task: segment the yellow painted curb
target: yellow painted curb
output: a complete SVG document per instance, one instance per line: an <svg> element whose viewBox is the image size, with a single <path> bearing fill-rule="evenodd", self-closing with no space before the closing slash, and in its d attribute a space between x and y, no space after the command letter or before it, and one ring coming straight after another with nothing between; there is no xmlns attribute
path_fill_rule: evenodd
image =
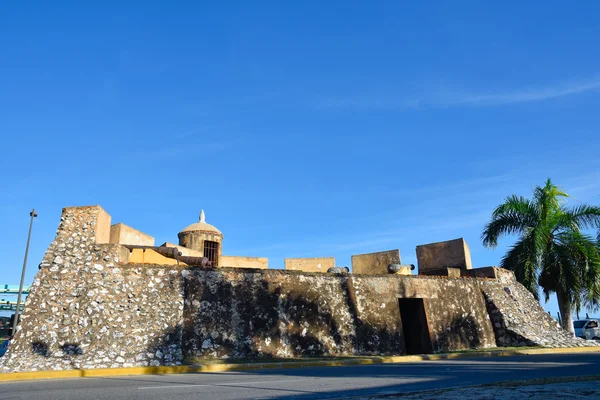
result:
<svg viewBox="0 0 600 400"><path fill-rule="evenodd" d="M125 368L109 368L49 371L41 371L6 373L0 373L0 382L47 379L117 376L130 375L156 375L186 373L207 373L264 369L283 369L307 367L326 367L399 363L407 363L423 361L435 361L477 357L558 354L595 353L600 352L600 346L596 347L554 348L541 348L518 350L496 350L471 352L421 355L367 357L332 360L316 360L292 362L268 362L229 364L217 364L182 366L135 367Z"/></svg>

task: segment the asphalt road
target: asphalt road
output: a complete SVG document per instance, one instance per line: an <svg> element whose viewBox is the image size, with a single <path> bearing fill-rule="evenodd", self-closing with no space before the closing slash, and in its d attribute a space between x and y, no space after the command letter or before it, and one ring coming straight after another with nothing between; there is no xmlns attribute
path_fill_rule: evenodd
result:
<svg viewBox="0 0 600 400"><path fill-rule="evenodd" d="M152 376L136 376L14 382L0 383L0 400L22 400L59 399L63 400L88 399L126 399L161 400L173 398L180 399L301 399L342 398L378 394L386 394L471 385L501 381L567 376L576 376L600 374L600 354L552 355L473 358L469 359L360 366L306 368L217 373L210 373Z"/></svg>

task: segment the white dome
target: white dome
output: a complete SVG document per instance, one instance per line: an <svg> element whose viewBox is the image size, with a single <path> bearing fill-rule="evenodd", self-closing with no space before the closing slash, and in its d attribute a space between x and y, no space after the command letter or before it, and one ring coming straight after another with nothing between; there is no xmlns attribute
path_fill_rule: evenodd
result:
<svg viewBox="0 0 600 400"><path fill-rule="evenodd" d="M200 215L200 219L199 222L194 223L188 226L181 231L182 232L201 231L210 232L214 232L220 234L222 234L217 228L210 224L206 223L204 210L202 210Z"/></svg>

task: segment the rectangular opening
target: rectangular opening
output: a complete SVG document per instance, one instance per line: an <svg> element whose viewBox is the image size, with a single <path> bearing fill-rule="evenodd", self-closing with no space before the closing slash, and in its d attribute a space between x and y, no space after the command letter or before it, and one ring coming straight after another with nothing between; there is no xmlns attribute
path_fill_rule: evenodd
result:
<svg viewBox="0 0 600 400"><path fill-rule="evenodd" d="M422 298L401 298L399 301L400 312L406 350L406 354L425 354L432 353L432 347L423 300Z"/></svg>
<svg viewBox="0 0 600 400"><path fill-rule="evenodd" d="M205 239L204 244L204 257L208 258L208 259L211 263L212 266L217 266L218 264L218 256L219 244L218 242L210 241L206 241Z"/></svg>

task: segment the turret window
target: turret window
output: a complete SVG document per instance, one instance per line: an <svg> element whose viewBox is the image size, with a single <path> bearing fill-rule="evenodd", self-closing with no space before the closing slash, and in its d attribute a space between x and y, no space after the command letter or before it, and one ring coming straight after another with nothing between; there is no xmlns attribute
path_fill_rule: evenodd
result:
<svg viewBox="0 0 600 400"><path fill-rule="evenodd" d="M211 263L212 266L217 266L218 264L218 256L219 244L218 242L210 241L206 241L205 239L204 244L204 257L208 258Z"/></svg>

